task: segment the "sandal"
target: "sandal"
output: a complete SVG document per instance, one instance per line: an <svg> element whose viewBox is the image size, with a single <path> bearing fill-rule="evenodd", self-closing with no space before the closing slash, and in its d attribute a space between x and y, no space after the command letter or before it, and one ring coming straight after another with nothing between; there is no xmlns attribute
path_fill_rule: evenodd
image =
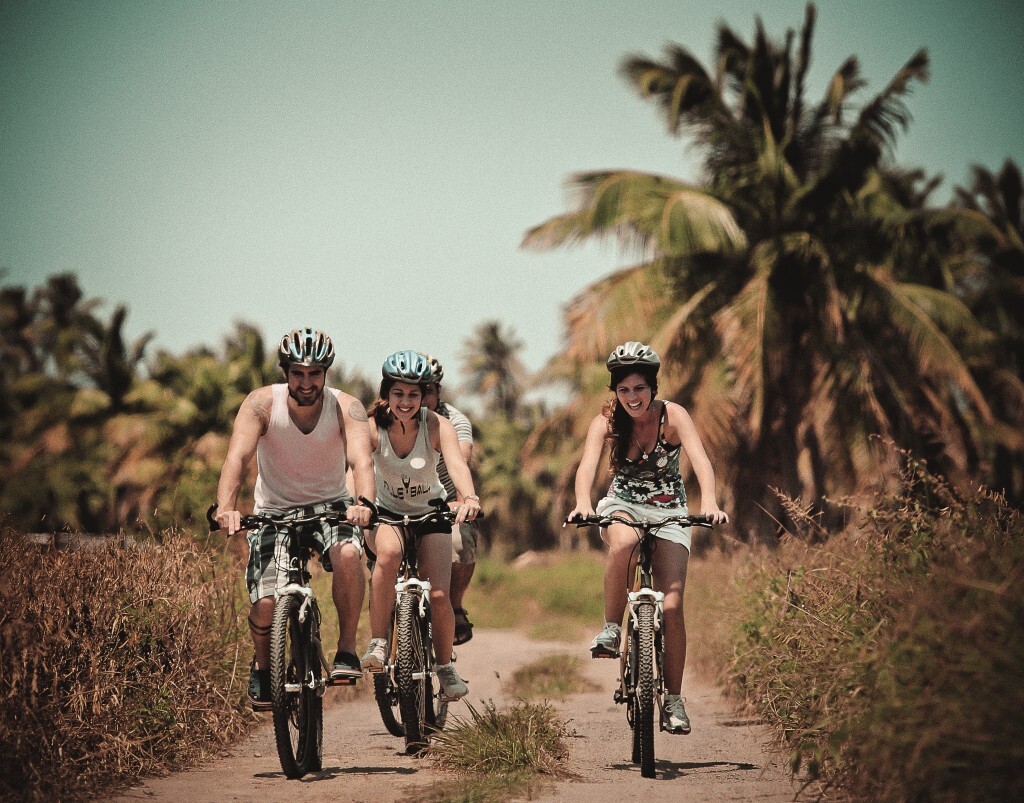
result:
<svg viewBox="0 0 1024 803"><path fill-rule="evenodd" d="M463 608L455 608L455 626L454 645L460 645L472 640L473 631L473 626L468 617L467 611Z"/></svg>

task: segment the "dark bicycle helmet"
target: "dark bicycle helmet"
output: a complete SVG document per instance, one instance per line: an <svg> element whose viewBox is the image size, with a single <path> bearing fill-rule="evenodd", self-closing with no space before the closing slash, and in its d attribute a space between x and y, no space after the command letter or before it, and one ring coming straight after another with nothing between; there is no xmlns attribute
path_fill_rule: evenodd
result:
<svg viewBox="0 0 1024 803"><path fill-rule="evenodd" d="M624 368L635 368L652 369L656 372L660 367L661 362L658 356L648 345L635 341L629 341L616 347L609 356L606 364L609 371Z"/></svg>
<svg viewBox="0 0 1024 803"><path fill-rule="evenodd" d="M388 357L382 365L382 376L387 379L414 384L422 384L434 381L432 374L430 363L427 357L413 350L405 350L396 352Z"/></svg>
<svg viewBox="0 0 1024 803"><path fill-rule="evenodd" d="M427 359L430 367L431 375L430 381L433 383L441 383L444 375L444 370L442 364L436 358L429 354L421 353L421 356Z"/></svg>
<svg viewBox="0 0 1024 803"><path fill-rule="evenodd" d="M283 337L278 350L279 363L286 371L288 366L293 364L322 367L325 371L332 365L335 355L333 344L329 336L318 330L308 327L294 329Z"/></svg>

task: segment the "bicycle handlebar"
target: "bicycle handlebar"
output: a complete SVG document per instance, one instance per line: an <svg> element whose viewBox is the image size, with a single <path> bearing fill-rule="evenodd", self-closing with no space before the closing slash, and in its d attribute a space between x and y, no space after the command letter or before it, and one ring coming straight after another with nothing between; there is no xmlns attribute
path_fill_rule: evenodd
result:
<svg viewBox="0 0 1024 803"><path fill-rule="evenodd" d="M254 513L241 517L239 530L251 530L266 524L283 525L293 527L305 525L320 521L335 524L345 523L344 515L348 506L343 502L332 503L329 509L314 515L298 518L285 518L264 513ZM396 517L382 515L375 504L361 496L358 501L371 509L370 527L380 523L395 525L406 525L439 518L448 522L453 522L457 514L456 510L449 509L443 500L430 500L435 509L426 514ZM206 515L212 533L221 529L221 524L213 517L218 506L216 502L208 508ZM483 512L478 512L476 519L483 518Z"/></svg>
<svg viewBox="0 0 1024 803"><path fill-rule="evenodd" d="M564 524L574 524L578 527L594 525L604 527L617 523L648 531L654 531L671 524L678 524L685 527L692 526L711 528L714 523L711 516L699 514L671 516L657 521L645 519L635 520L613 514L605 516L578 516L566 520Z"/></svg>

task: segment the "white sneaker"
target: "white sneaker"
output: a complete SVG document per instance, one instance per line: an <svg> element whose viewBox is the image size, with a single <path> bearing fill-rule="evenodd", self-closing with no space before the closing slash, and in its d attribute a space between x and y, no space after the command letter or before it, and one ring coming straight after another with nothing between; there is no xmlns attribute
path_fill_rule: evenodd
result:
<svg viewBox="0 0 1024 803"><path fill-rule="evenodd" d="M689 734L691 730L691 725L684 706L685 699L678 695L666 694L663 712L663 722L665 730L673 734Z"/></svg>
<svg viewBox="0 0 1024 803"><path fill-rule="evenodd" d="M379 673L383 671L387 660L386 650L387 648L387 639L379 638L377 639L371 639L367 649L360 662L361 668L372 673Z"/></svg>
<svg viewBox="0 0 1024 803"><path fill-rule="evenodd" d="M619 647L621 636L621 628L619 624L614 622L606 622L603 628L595 638L591 646L592 658L615 658L619 657Z"/></svg>
<svg viewBox="0 0 1024 803"><path fill-rule="evenodd" d="M439 665L434 668L440 685L440 691L442 699L449 702L455 701L467 695L469 690L467 685L460 677L452 662L445 665Z"/></svg>

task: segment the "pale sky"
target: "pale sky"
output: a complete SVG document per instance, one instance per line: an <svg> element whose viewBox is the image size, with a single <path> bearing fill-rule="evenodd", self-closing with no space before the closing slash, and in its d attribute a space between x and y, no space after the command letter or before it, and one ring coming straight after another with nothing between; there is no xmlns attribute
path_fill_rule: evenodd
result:
<svg viewBox="0 0 1024 803"><path fill-rule="evenodd" d="M39 286L52 273L75 271L86 296L103 298L105 319L117 303L129 306L128 336L155 331L154 345L178 354L198 344L218 348L237 319L259 324L270 346L292 326L315 325L334 337L341 363L376 378L387 354L407 347L436 354L457 380L459 350L478 322L497 318L517 332L528 368L540 369L563 341L562 309L582 287L634 259L609 244L539 254L518 248L526 229L568 209L566 179L576 171L626 167L693 178L696 162L685 141L668 137L654 106L639 99L617 73L623 56L638 52L657 57L669 41L689 47L709 68L717 23L724 21L750 42L758 12L775 40L802 24L805 3L792 0L565 2L555 0L392 2L154 2L6 2L0 4L0 253L1 283ZM1008 156L1024 165L1024 24L1017 0L963 2L821 0L807 98L817 102L836 67L855 53L870 84L856 99L866 103L922 45L929 49L932 76L907 101L914 118L896 153L898 162L947 177L933 199L944 203L975 163L996 171Z"/></svg>

